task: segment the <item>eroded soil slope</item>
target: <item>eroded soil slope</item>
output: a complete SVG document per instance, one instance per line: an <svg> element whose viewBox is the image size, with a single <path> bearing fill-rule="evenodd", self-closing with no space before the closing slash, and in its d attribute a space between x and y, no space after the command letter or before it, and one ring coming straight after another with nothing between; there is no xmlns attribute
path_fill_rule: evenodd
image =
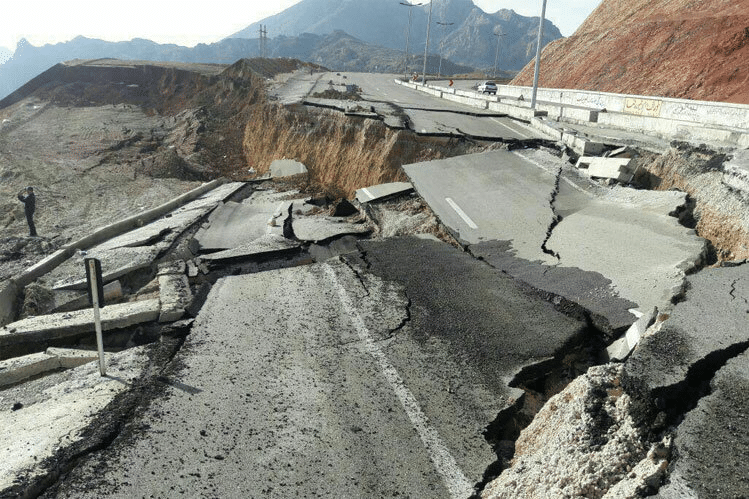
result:
<svg viewBox="0 0 749 499"><path fill-rule="evenodd" d="M274 104L266 96L266 80L280 74L320 69L296 60L241 60L231 66L133 62L111 60L81 61L57 65L0 102L0 113L0 280L30 265L69 240L81 237L91 230L158 205L210 179L222 177L245 181L266 173L273 159L288 158L304 162L310 172L309 182L298 186L311 195L324 192L333 197L351 197L356 189L383 182L405 180L402 164L461 154L474 147L471 143L413 136L409 131L391 130L380 121L348 118L341 113ZM22 206L15 195L28 185L34 186L37 197L36 225L44 243L30 247L24 237L28 232Z"/></svg>
<svg viewBox="0 0 749 499"><path fill-rule="evenodd" d="M553 42L544 49L541 61L539 86L551 88L571 88L621 93L741 103L749 104L749 0L604 0L572 37ZM531 85L533 80L533 63L529 63L512 83L519 85Z"/></svg>

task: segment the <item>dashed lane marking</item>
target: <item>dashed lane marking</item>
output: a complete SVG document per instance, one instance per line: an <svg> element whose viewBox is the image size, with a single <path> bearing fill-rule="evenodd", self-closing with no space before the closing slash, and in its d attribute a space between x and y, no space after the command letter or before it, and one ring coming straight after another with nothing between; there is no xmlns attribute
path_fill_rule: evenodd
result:
<svg viewBox="0 0 749 499"><path fill-rule="evenodd" d="M478 229L478 227L468 215L450 198L445 198L446 201L453 209L467 224L470 228L474 229Z"/></svg>
<svg viewBox="0 0 749 499"><path fill-rule="evenodd" d="M515 128L511 127L507 124L503 123L496 118L491 118L491 120L513 132L519 135L523 138L527 139L531 138L531 137L521 132Z"/></svg>
<svg viewBox="0 0 749 499"><path fill-rule="evenodd" d="M369 330L345 289L340 283L332 266L325 264L323 268L331 280L339 296L344 311L349 315L366 352L378 363L381 372L391 386L423 443L437 471L441 476L449 492L451 499L465 499L473 494L473 487L461 470L454 458L436 430L430 426L428 419L421 409L415 397L407 387L395 368L374 340Z"/></svg>

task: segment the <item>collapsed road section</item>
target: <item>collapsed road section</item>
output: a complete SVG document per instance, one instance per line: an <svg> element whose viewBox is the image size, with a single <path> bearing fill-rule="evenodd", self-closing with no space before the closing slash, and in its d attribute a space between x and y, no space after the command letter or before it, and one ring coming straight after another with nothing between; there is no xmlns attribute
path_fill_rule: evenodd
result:
<svg viewBox="0 0 749 499"><path fill-rule="evenodd" d="M232 119L262 117L263 130L209 136L208 153L236 179L263 173L280 157L314 160L300 177L223 185L226 191L125 234L83 247L64 264L23 286L21 317L4 327L0 395L4 453L14 453L0 472L2 497L211 496L304 496L525 497L542 493L594 497L733 497L746 495L747 481L735 464L747 451L741 430L746 411L740 395L746 384L745 266L731 260L745 242L739 231L718 233L712 208L742 206L741 196L709 198L708 192L739 192L742 173L729 158L676 145L665 155L603 146L604 158L578 160L564 145L526 143L526 149L450 140L416 143L409 131L387 132L376 119L262 105ZM100 378L92 362L92 328L78 269L84 256L102 257L113 315L135 307L148 308L138 320L111 326L105 333L110 377ZM178 122L195 132L204 125L218 134L220 119L230 107L185 114ZM109 153L151 152L141 137ZM29 336L52 314L54 324L71 329ZM245 64L229 70L241 92ZM82 166L91 173L108 166L107 159ZM409 158L408 181L395 159ZM406 105L405 109L433 113L437 107ZM51 239L47 252L71 243ZM119 145L126 132L107 129ZM21 105L16 111L58 114ZM658 192L618 185L631 181ZM669 183L681 185L689 192L667 191ZM445 160L450 155L478 151L482 153ZM716 461L724 471L704 473ZM122 108L133 123L138 112Z"/></svg>

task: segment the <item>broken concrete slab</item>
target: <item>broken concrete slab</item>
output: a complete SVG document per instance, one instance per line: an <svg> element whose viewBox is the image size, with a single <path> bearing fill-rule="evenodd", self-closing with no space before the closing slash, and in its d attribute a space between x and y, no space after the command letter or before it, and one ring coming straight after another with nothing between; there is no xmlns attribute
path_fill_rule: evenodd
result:
<svg viewBox="0 0 749 499"><path fill-rule="evenodd" d="M610 361L620 362L625 360L636 346L654 320L657 314L657 308L653 308L649 313L644 314L636 310L630 310L634 315L638 316L638 320L628 329L625 335L610 345L607 349L608 357Z"/></svg>
<svg viewBox="0 0 749 499"><path fill-rule="evenodd" d="M160 263L157 268L157 276L163 276L175 274L181 275L186 273L186 265L185 261L181 260L175 260L173 261Z"/></svg>
<svg viewBox="0 0 749 499"><path fill-rule="evenodd" d="M13 280L10 279L0 283L0 326L4 325L14 320L16 315L16 306L18 299L18 287Z"/></svg>
<svg viewBox="0 0 749 499"><path fill-rule="evenodd" d="M182 318L192 299L192 294L187 277L184 273L174 273L162 274L158 276L161 307L158 322L173 322Z"/></svg>
<svg viewBox="0 0 749 499"><path fill-rule="evenodd" d="M103 282L107 283L134 271L150 267L160 252L159 248L150 247L121 247L108 250L92 250L86 254L86 258L96 258L101 261ZM74 258L56 271L63 272L70 276L55 282L53 289L69 290L74 289L80 290L86 288L85 270L83 266L83 258Z"/></svg>
<svg viewBox="0 0 749 499"><path fill-rule="evenodd" d="M157 243L161 246L167 246L186 229L237 191L247 185L242 182L224 184L202 195L196 199L165 214L160 218L148 224L125 233L96 246L92 250L104 250L122 247L132 247L149 245Z"/></svg>
<svg viewBox="0 0 749 499"><path fill-rule="evenodd" d="M82 439L82 431L94 421L100 411L119 394L131 388L130 380L140 379L148 360L143 348L139 347L116 354L106 354L108 376L104 377L100 375L97 363L89 363L63 372L57 373L4 390L2 396L3 404L18 404L18 410L0 410L0 426L4 431L0 432L0 448L13 450L5 453L0 461L0 491L6 491L22 473L31 478L49 472L41 464L62 448L69 446ZM17 493L7 497L18 497Z"/></svg>
<svg viewBox="0 0 749 499"><path fill-rule="evenodd" d="M629 167L632 158L593 158L590 162L587 171L588 175L594 178L612 179L617 181L626 183L631 182L633 175Z"/></svg>
<svg viewBox="0 0 749 499"><path fill-rule="evenodd" d="M749 151L745 150L734 150L731 159L724 164L723 175L722 181L724 184L740 193L745 197L749 197Z"/></svg>
<svg viewBox="0 0 749 499"><path fill-rule="evenodd" d="M271 163L270 167L271 177L274 178L278 178L309 173L305 165L297 161L285 159L283 160L276 160Z"/></svg>
<svg viewBox="0 0 749 499"><path fill-rule="evenodd" d="M201 259L207 261L218 261L265 256L272 254L281 253L301 247L301 242L288 239L279 234L266 234L246 244L241 245L231 249L201 256Z"/></svg>
<svg viewBox="0 0 749 499"><path fill-rule="evenodd" d="M298 240L318 243L323 242L336 237L347 235L364 235L372 232L372 227L367 224L356 224L339 220L329 217L308 217L294 218L293 225L294 231Z"/></svg>
<svg viewBox="0 0 749 499"><path fill-rule="evenodd" d="M68 312L85 308L90 306L88 295L86 292L79 291L53 290L54 308L49 312ZM104 304L110 303L115 300L122 298L123 294L122 286L120 280L116 280L103 285L104 294L103 299Z"/></svg>
<svg viewBox="0 0 749 499"><path fill-rule="evenodd" d="M93 308L79 311L53 314L25 319L12 323L0 328L0 350L5 351L7 347L23 344L34 344L41 343L59 338L70 337L85 333L94 333L94 323ZM160 312L160 299L150 299L130 303L116 304L103 307L100 311L102 330L106 331L128 327L133 325L157 320Z"/></svg>
<svg viewBox="0 0 749 499"><path fill-rule="evenodd" d="M316 207L309 205L305 205L303 199L294 199L295 191L282 193L266 191L255 191L252 196L241 203L228 202L214 211L206 224L198 230L195 236L198 251L207 252L225 250L244 245L268 233L281 233L281 226L289 205L293 203L295 209L310 210Z"/></svg>
<svg viewBox="0 0 749 499"><path fill-rule="evenodd" d="M706 255L706 242L692 230L679 224L678 219L669 215L686 205L686 193L673 191L645 191L622 187L601 189L594 196L582 192L567 181L561 181L555 201L555 212L563 217L554 227L545 246L557 254L561 265L599 273L610 279L614 290L622 297L635 303L641 312L650 311L654 306L664 310L681 287L686 273L700 265Z"/></svg>
<svg viewBox="0 0 749 499"><path fill-rule="evenodd" d="M687 378L697 376L709 370L709 366L731 357L749 347L749 329L746 324L749 313L749 264L737 267L703 269L700 273L687 277L688 289L682 302L676 304L669 317L655 334L644 337L627 362L628 376L641 385L641 389L660 397L665 405L673 397L682 397L681 391L674 388L685 385Z"/></svg>
<svg viewBox="0 0 749 499"><path fill-rule="evenodd" d="M386 199L393 196L407 193L413 191L413 185L409 182L395 182L391 183L381 184L356 190L356 199L361 203L367 203Z"/></svg>
<svg viewBox="0 0 749 499"><path fill-rule="evenodd" d="M73 368L94 360L98 357L97 352L80 350L50 348L45 352L40 352L16 358L0 361L0 387L12 385L37 376L57 370Z"/></svg>

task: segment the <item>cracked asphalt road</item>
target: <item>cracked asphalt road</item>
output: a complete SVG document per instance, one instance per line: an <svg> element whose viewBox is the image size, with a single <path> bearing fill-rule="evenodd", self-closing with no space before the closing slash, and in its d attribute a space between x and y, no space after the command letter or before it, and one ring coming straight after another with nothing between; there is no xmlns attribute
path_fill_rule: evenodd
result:
<svg viewBox="0 0 749 499"><path fill-rule="evenodd" d="M175 358L175 369L165 374L171 385L107 449L91 454L45 497L177 497L181 495L208 497L467 497L497 457L481 432L523 392L505 385L521 367L548 358L586 326L555 311L552 305L528 293L508 278L445 243L412 237L366 245L366 262L352 254L345 263L335 260L306 266L224 278L215 284L183 348ZM452 280L445 267L470 275L469 287Z"/></svg>

